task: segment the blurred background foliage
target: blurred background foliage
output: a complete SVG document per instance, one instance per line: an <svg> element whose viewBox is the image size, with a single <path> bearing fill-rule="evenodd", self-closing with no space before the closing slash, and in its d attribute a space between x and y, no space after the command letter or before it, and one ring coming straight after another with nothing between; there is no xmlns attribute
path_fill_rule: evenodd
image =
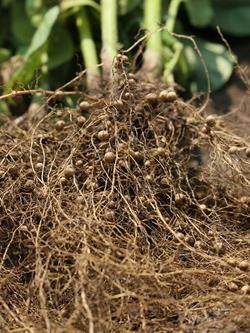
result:
<svg viewBox="0 0 250 333"><path fill-rule="evenodd" d="M55 89L71 79L85 66L81 45L81 39L85 32L80 29L90 29L92 38L99 56L102 47L101 32L101 1L89 0L0 0L0 68L1 94L7 93L14 89L33 88ZM224 36L245 37L250 35L250 0L161 0L161 21L158 25L163 27L168 22L170 6L178 8L172 31L178 34L194 36L198 47L207 67L212 91L222 87L229 79L232 73L235 62L235 58L226 48L216 29L218 25ZM191 92L207 90L206 78L204 67L191 40L171 36L167 30L162 30L161 35L162 40L163 78L168 81L170 77ZM145 19L144 14L144 0L117 0L118 42L117 48L126 48L132 45L143 33ZM0 107L1 111L6 111L9 106L2 101ZM79 17L87 22L79 28ZM100 57L96 61L101 62Z"/></svg>

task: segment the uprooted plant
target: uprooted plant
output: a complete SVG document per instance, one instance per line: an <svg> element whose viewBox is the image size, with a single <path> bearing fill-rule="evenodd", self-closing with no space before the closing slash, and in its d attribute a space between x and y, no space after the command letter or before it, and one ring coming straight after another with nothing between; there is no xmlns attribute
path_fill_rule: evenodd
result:
<svg viewBox="0 0 250 333"><path fill-rule="evenodd" d="M159 81L143 81L141 77L130 72L127 55L119 53L114 62L112 83L94 95L81 94L76 108L52 107L48 104L49 112L34 124L28 118L18 126L6 120L1 128L0 171L1 190L0 243L1 262L0 267L0 323L2 332L137 332L174 332L178 330L203 332L207 328L223 331L229 325L235 325L237 331L247 331L247 307L249 299L249 263L246 259L249 252L247 233L249 218L249 164L250 148L247 142L226 130L221 119L211 116L204 116L204 108L196 108L178 98L177 93Z"/></svg>
<svg viewBox="0 0 250 333"><path fill-rule="evenodd" d="M98 60L89 18L84 8L75 10L72 1L62 1L61 5L75 15L77 27L81 41L81 49L87 70L56 91L45 89L33 89L26 91L11 91L0 100L26 94L44 94L43 109L33 117L26 116L14 122L4 116L0 132L0 255L0 326L2 332L177 332L202 332L206 329L221 331L233 328L237 331L247 332L248 324L247 319L249 295L249 240L247 236L250 203L249 142L227 130L222 118L205 114L205 105L197 106L196 101L184 102L173 88L173 70L180 59L183 47L170 32L173 28L180 1L171 1L171 19L167 21L168 34L158 26L161 2L144 1L145 24L151 38L142 37L145 49L143 65L137 73L132 71L128 58L133 47L117 54L117 1L109 0L110 8L104 0L101 3L102 27L102 67L97 65ZM168 39L171 60L163 67L162 53L163 37ZM46 15L52 25L60 13L56 5ZM31 58L37 56L35 37L29 51ZM89 88L88 94L82 90L82 83L85 78ZM77 95L70 107L64 100ZM158 80L160 73L164 73L165 82Z"/></svg>

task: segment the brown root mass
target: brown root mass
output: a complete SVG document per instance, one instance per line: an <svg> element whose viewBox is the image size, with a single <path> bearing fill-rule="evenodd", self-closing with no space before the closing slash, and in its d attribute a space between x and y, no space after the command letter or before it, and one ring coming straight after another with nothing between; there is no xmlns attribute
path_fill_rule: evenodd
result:
<svg viewBox="0 0 250 333"><path fill-rule="evenodd" d="M25 122L18 127L5 123L1 129L0 210L0 320L1 332L224 332L246 332L249 327L249 236L250 176L246 142L226 130L218 119L204 118L194 106L179 99L167 100L164 84L142 82L124 71L119 72L119 65L112 90L104 92L100 98L86 97L84 106L78 110L52 110L36 124Z"/></svg>

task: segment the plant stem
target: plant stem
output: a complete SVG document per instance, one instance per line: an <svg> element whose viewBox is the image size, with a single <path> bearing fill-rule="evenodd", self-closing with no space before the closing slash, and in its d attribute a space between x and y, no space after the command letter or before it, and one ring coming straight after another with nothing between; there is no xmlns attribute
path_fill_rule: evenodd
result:
<svg viewBox="0 0 250 333"><path fill-rule="evenodd" d="M175 26L176 20L177 15L180 4L183 0L171 0L168 11L167 21L166 24L166 28L170 33L173 32Z"/></svg>
<svg viewBox="0 0 250 333"><path fill-rule="evenodd" d="M144 65L143 65L145 73L153 76L157 76L160 72L162 59L162 48L161 31L159 31L159 25L161 21L161 8L162 0L144 0L144 27L151 35L148 40L146 49L144 57Z"/></svg>
<svg viewBox="0 0 250 333"><path fill-rule="evenodd" d="M85 64L87 71L87 85L90 90L97 88L100 78L100 74L98 66L98 60L95 43L93 39L90 26L88 17L85 8L81 8L77 14L76 21L79 33L80 39L80 45L82 54Z"/></svg>
<svg viewBox="0 0 250 333"><path fill-rule="evenodd" d="M183 45L177 41L175 45L174 43L174 52L172 55L171 59L165 63L164 70L163 79L164 77L165 82L172 83L174 83L174 79L173 72L178 62L183 49Z"/></svg>
<svg viewBox="0 0 250 333"><path fill-rule="evenodd" d="M165 41L169 47L170 46L174 51L172 58L165 62L164 69L164 73L163 75L165 82L172 83L174 83L174 77L173 72L178 62L182 52L183 46L181 43L179 43L177 39L170 34L174 31L177 16L179 7L182 1L185 1L183 0L171 0L168 10L168 12L166 24L167 34L165 34Z"/></svg>
<svg viewBox="0 0 250 333"><path fill-rule="evenodd" d="M117 19L117 0L101 0L101 20L102 42L102 49L101 56L103 64L104 77L109 78L111 74L112 63L117 51L118 38Z"/></svg>

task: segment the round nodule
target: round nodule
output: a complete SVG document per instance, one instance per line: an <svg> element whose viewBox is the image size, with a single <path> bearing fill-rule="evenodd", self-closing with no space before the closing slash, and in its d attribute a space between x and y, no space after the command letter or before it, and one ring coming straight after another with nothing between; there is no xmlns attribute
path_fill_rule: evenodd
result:
<svg viewBox="0 0 250 333"><path fill-rule="evenodd" d="M136 80L136 78L135 74L131 73L128 73L128 79L131 79Z"/></svg>
<svg viewBox="0 0 250 333"><path fill-rule="evenodd" d="M85 101L81 101L83 102L80 102L79 107L81 111L85 111L89 110L90 106L89 102Z"/></svg>
<svg viewBox="0 0 250 333"><path fill-rule="evenodd" d="M174 102L178 97L175 91L172 91L164 90L160 92L159 97L162 102Z"/></svg>
<svg viewBox="0 0 250 333"><path fill-rule="evenodd" d="M226 261L228 265L231 265L229 266L235 267L237 265L237 261L233 258L228 258Z"/></svg>
<svg viewBox="0 0 250 333"><path fill-rule="evenodd" d="M250 158L250 148L246 148L246 151L245 151L247 158Z"/></svg>
<svg viewBox="0 0 250 333"><path fill-rule="evenodd" d="M207 115L206 122L207 126L211 127L215 126L216 122L216 117L213 115L209 115L208 117Z"/></svg>
<svg viewBox="0 0 250 333"><path fill-rule="evenodd" d="M161 156L161 157L165 156L165 149L162 147L158 147L155 151L155 156Z"/></svg>
<svg viewBox="0 0 250 333"><path fill-rule="evenodd" d="M241 292L245 295L249 295L250 293L250 289L249 285L244 285L243 287L242 285Z"/></svg>
<svg viewBox="0 0 250 333"><path fill-rule="evenodd" d="M229 291L234 292L236 292L238 289L238 287L236 283L232 282L228 283L227 287Z"/></svg>
<svg viewBox="0 0 250 333"><path fill-rule="evenodd" d="M103 142L108 140L109 138L109 132L105 130L102 130L98 132L97 136L100 141L104 141Z"/></svg>
<svg viewBox="0 0 250 333"><path fill-rule="evenodd" d="M195 242L194 238L191 236L190 235L186 235L185 238L186 243L190 245L190 246L194 246Z"/></svg>
<svg viewBox="0 0 250 333"><path fill-rule="evenodd" d="M150 183L151 183L153 179L151 175L150 176L149 174L145 176L145 180Z"/></svg>
<svg viewBox="0 0 250 333"><path fill-rule="evenodd" d="M158 102L157 101L158 99L156 94L154 93L150 93L146 95L145 98L146 101L151 104L152 103Z"/></svg>
<svg viewBox="0 0 250 333"><path fill-rule="evenodd" d="M239 261L238 268L243 271L247 271L249 268L249 264L247 260L244 260L240 262Z"/></svg>
<svg viewBox="0 0 250 333"><path fill-rule="evenodd" d="M55 125L55 127L58 131L62 130L65 126L65 122L62 120L58 120Z"/></svg>
<svg viewBox="0 0 250 333"><path fill-rule="evenodd" d="M185 239L185 235L181 232L177 232L176 234L176 238L179 239L184 240Z"/></svg>
<svg viewBox="0 0 250 333"><path fill-rule="evenodd" d="M108 163L113 163L115 161L116 157L116 155L112 152L106 152L104 156L104 161Z"/></svg>
<svg viewBox="0 0 250 333"><path fill-rule="evenodd" d="M75 164L78 168L79 167L83 165L83 161L81 160L77 160Z"/></svg>
<svg viewBox="0 0 250 333"><path fill-rule="evenodd" d="M73 167L69 166L67 166L64 171L64 175L67 179L68 178L72 177L75 173L75 169Z"/></svg>
<svg viewBox="0 0 250 333"><path fill-rule="evenodd" d="M86 118L84 116L81 116L77 117L77 123L80 127L81 126L86 122Z"/></svg>
<svg viewBox="0 0 250 333"><path fill-rule="evenodd" d="M195 240L194 247L197 249L201 249L202 245L202 242L198 240L196 242Z"/></svg>
<svg viewBox="0 0 250 333"><path fill-rule="evenodd" d="M175 196L175 200L176 204L180 204L185 203L186 199L185 195L182 193L177 193Z"/></svg>
<svg viewBox="0 0 250 333"><path fill-rule="evenodd" d="M26 181L25 186L26 189L30 189L34 188L34 181L30 179Z"/></svg>
<svg viewBox="0 0 250 333"><path fill-rule="evenodd" d="M84 202L84 197L80 195L78 197L77 195L76 202L79 204L83 204Z"/></svg>
<svg viewBox="0 0 250 333"><path fill-rule="evenodd" d="M41 170L43 167L43 163L38 162L35 166L35 167L37 170Z"/></svg>

